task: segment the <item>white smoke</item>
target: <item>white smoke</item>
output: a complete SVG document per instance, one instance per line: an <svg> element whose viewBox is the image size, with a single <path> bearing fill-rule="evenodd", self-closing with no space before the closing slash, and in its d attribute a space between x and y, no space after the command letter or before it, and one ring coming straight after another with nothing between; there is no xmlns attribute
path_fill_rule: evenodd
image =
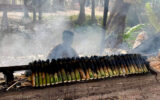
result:
<svg viewBox="0 0 160 100"><path fill-rule="evenodd" d="M59 16L52 18L49 20L44 20L44 21L40 23L36 23L36 24L32 26L34 31L30 31L23 28L22 31L6 35L5 34L3 38L1 41L0 46L1 44L0 53L0 65L2 66L15 65L27 64L32 61L35 60L42 59L46 59L51 49L55 47L57 45L62 43L62 34L64 30L70 30L74 32L74 39L72 47L76 50L79 55L82 56L98 55L100 51L102 39L102 28L101 28L96 25L90 26L84 26L72 29L70 28L69 19L68 17L64 17Z"/></svg>

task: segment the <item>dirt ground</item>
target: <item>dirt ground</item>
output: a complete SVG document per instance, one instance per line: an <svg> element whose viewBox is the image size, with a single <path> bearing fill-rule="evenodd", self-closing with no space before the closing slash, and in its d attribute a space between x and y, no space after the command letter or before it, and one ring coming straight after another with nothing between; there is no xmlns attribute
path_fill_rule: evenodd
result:
<svg viewBox="0 0 160 100"><path fill-rule="evenodd" d="M159 100L160 98L160 83L156 80L155 75L148 74L146 75L140 75L125 77L119 77L102 80L88 82L86 83L80 83L63 85L52 87L38 89L32 88L27 88L19 90L15 90L7 92L0 93L0 100L73 100L74 99L79 100Z"/></svg>

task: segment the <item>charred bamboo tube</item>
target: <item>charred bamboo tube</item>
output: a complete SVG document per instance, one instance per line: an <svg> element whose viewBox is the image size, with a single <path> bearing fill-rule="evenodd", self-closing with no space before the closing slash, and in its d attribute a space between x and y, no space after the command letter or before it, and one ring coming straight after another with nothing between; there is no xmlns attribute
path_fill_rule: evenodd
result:
<svg viewBox="0 0 160 100"><path fill-rule="evenodd" d="M68 82L71 82L72 80L71 74L71 70L66 62L66 68L68 71L67 72L67 76Z"/></svg>
<svg viewBox="0 0 160 100"><path fill-rule="evenodd" d="M72 83L73 82L76 81L75 73L74 69L75 69L72 65L72 61L71 63L70 59L67 59L67 63L68 61L67 65L70 70L71 78Z"/></svg>
<svg viewBox="0 0 160 100"><path fill-rule="evenodd" d="M88 57L86 57L87 61L87 65L91 66L91 68L93 75L93 79L98 79L98 73L95 66L92 61L92 57L90 60Z"/></svg>
<svg viewBox="0 0 160 100"><path fill-rule="evenodd" d="M52 75L53 75L51 83L52 85L57 84L58 84L58 79L59 81L58 76L58 72L56 62L57 61L53 59L51 63L51 68L52 66L51 70L52 68Z"/></svg>
<svg viewBox="0 0 160 100"><path fill-rule="evenodd" d="M55 72L54 67L54 62L53 64L54 60L52 60L49 66L50 74L50 81L51 85L54 85L55 84L54 73Z"/></svg>
<svg viewBox="0 0 160 100"><path fill-rule="evenodd" d="M83 61L81 61L82 66L84 66L85 73L86 77L86 80L89 80L90 79L90 75L89 71L88 66L84 65Z"/></svg>
<svg viewBox="0 0 160 100"><path fill-rule="evenodd" d="M100 57L96 56L93 56L89 58L87 57L78 58L74 59L76 58L69 59L71 58L63 59L53 60L50 62L49 60L45 61L36 61L30 64L32 72L31 78L32 86L35 87L42 87L49 86L57 84L62 83L77 81L82 81L88 80L105 78L109 77L127 75L132 74L145 73L149 72L149 70L146 63L144 58L142 56L134 54L127 54L125 55L117 55L119 56L114 55L109 57L109 56Z"/></svg>
<svg viewBox="0 0 160 100"><path fill-rule="evenodd" d="M60 64L58 62L56 68L57 66L57 69L58 73L57 71L58 77L58 83L63 83L62 75L60 67Z"/></svg>
<svg viewBox="0 0 160 100"><path fill-rule="evenodd" d="M86 69L89 74L89 78L90 80L94 79L93 70L92 66L93 68L93 66L88 65L88 63L89 59L87 57L83 58L82 57L81 63L84 64L82 65L86 67L85 71Z"/></svg>
<svg viewBox="0 0 160 100"><path fill-rule="evenodd" d="M83 66L81 62L77 62L78 65L80 69L79 68L81 79L82 80L86 80L86 76L85 71L85 69L86 71L85 66ZM80 61L80 59L77 60Z"/></svg>
<svg viewBox="0 0 160 100"><path fill-rule="evenodd" d="M109 73L107 68L104 62L104 58L100 58L100 63L101 63L105 73L105 77L109 77Z"/></svg>
<svg viewBox="0 0 160 100"><path fill-rule="evenodd" d="M94 56L95 62L96 64L99 68L101 74L101 78L104 78L105 77L105 73L103 68L99 61L98 57L96 56Z"/></svg>
<svg viewBox="0 0 160 100"><path fill-rule="evenodd" d="M123 70L121 66L117 56L114 55L114 62L115 64L118 68L119 72L119 76L122 76L123 74Z"/></svg>
<svg viewBox="0 0 160 100"><path fill-rule="evenodd" d="M141 57L143 64L144 68L146 73L150 71L148 69L147 66L147 62L142 58Z"/></svg>
<svg viewBox="0 0 160 100"><path fill-rule="evenodd" d="M42 74L42 80L43 82L42 83L44 87L47 85L46 82L46 71L44 63L46 62L42 61L42 66L41 64L42 68L42 71L43 69Z"/></svg>
<svg viewBox="0 0 160 100"><path fill-rule="evenodd" d="M39 80L39 86L42 87L43 86L42 73L41 62L40 59L37 63L38 72Z"/></svg>
<svg viewBox="0 0 160 100"><path fill-rule="evenodd" d="M128 56L128 58L132 64L135 70L136 75L138 72L139 74L138 67L136 65L135 61L134 60L136 59L133 59L133 55L129 55L131 56Z"/></svg>
<svg viewBox="0 0 160 100"><path fill-rule="evenodd" d="M72 58L72 63L71 61L72 65L72 66L74 69L76 80L76 81L80 81L81 79L79 69L77 65L76 67L76 62L75 58Z"/></svg>
<svg viewBox="0 0 160 100"><path fill-rule="evenodd" d="M111 59L109 56L108 61L109 65L111 68L113 75L113 76L117 76L118 74L118 72L116 71L118 71L116 67L114 66L113 61L113 56Z"/></svg>
<svg viewBox="0 0 160 100"><path fill-rule="evenodd" d="M31 83L33 87L37 86L35 84L35 72L36 70L33 63L30 63L29 66L31 66L32 73L31 78Z"/></svg>
<svg viewBox="0 0 160 100"><path fill-rule="evenodd" d="M135 74L136 72L136 71L132 63L129 58L129 56L133 56L131 55L126 55L126 58L130 67L132 71L132 74Z"/></svg>
<svg viewBox="0 0 160 100"><path fill-rule="evenodd" d="M132 55L134 56L135 62L138 68L139 72L139 73L143 73L143 70L141 65L138 59L137 60L137 55L136 54Z"/></svg>
<svg viewBox="0 0 160 100"><path fill-rule="evenodd" d="M123 58L121 54L120 59L120 60L122 64L122 66L124 66L126 73L126 75L129 75L130 74L128 66L126 64L124 59Z"/></svg>
<svg viewBox="0 0 160 100"><path fill-rule="evenodd" d="M75 61L75 65L78 69L81 79L79 80L86 80L86 76L84 71L86 71L82 68L85 66L82 66L82 65L79 58L76 58Z"/></svg>
<svg viewBox="0 0 160 100"><path fill-rule="evenodd" d="M37 61L35 61L33 66L35 67L35 87L39 87L39 82L38 71L38 67L37 69L38 65L37 67Z"/></svg>
<svg viewBox="0 0 160 100"><path fill-rule="evenodd" d="M71 80L71 70L69 69L70 67L69 68L67 61L69 60L65 59L64 60L63 64L66 74L67 82L71 82L72 78Z"/></svg>
<svg viewBox="0 0 160 100"><path fill-rule="evenodd" d="M46 85L49 86L50 86L50 79L49 70L48 65L49 67L49 60L47 60L44 65L45 66L46 76Z"/></svg>
<svg viewBox="0 0 160 100"><path fill-rule="evenodd" d="M94 58L92 56L90 60L92 64L93 64L97 74L97 78L100 79L101 78L101 74L99 69Z"/></svg>
<svg viewBox="0 0 160 100"><path fill-rule="evenodd" d="M129 74L134 74L134 73L130 64L129 64L127 59L125 55L122 55L122 57L124 60L127 67L129 71Z"/></svg>
<svg viewBox="0 0 160 100"><path fill-rule="evenodd" d="M147 74L148 70L146 64L146 63L143 58L139 55L137 55L141 64L141 65L145 74L146 72Z"/></svg>
<svg viewBox="0 0 160 100"><path fill-rule="evenodd" d="M104 63L106 67L109 74L109 77L112 77L113 76L113 72L108 59L108 56L107 56L105 57L104 58Z"/></svg>
<svg viewBox="0 0 160 100"><path fill-rule="evenodd" d="M62 82L66 83L67 81L67 77L66 73L65 66L63 63L63 61L64 59L59 60L61 59L58 60L59 67L61 74L63 82L62 80Z"/></svg>
<svg viewBox="0 0 160 100"><path fill-rule="evenodd" d="M55 71L54 75L56 82L56 84L61 83L62 83L62 78L60 70L59 65L56 60L55 64L55 68L56 72Z"/></svg>

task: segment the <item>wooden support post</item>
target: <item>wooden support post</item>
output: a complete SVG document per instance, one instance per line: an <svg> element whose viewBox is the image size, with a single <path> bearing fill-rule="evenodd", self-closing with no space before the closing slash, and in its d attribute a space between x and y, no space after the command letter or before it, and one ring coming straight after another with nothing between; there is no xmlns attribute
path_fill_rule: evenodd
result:
<svg viewBox="0 0 160 100"><path fill-rule="evenodd" d="M5 81L7 84L11 84L9 83L13 82L14 78L13 71L6 70L6 71L3 72L3 73L5 77Z"/></svg>

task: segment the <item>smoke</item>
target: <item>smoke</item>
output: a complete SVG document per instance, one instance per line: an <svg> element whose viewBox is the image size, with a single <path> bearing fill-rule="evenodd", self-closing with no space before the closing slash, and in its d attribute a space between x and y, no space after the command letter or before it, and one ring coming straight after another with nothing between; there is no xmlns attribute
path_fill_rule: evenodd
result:
<svg viewBox="0 0 160 100"><path fill-rule="evenodd" d="M4 34L6 33L0 33L2 40L1 38L0 45L0 66L15 65L27 64L32 61L34 60L41 59L46 59L51 49L52 49L57 45L62 43L62 32L65 30L70 30L74 32L74 40L72 46L75 50L80 56L84 56L99 55L101 51L102 46L104 42L105 41L102 41L104 37L103 34L104 30L99 26L95 25L88 26L88 25L76 27L73 29L70 25L69 18L63 15L70 15L66 13L60 14L64 16L63 17L59 15L56 16L56 12L55 16L51 16L51 18L47 19L40 23L33 24L29 24L30 29L26 29L24 28L26 27L22 26L19 31L16 31L10 34L10 33ZM131 15L126 17L128 21L127 25L131 25L129 26L135 25L139 22L136 21L144 18L139 13L140 17L137 17L135 22L135 18ZM106 53L103 54L116 54L116 52L120 53L119 52L118 50L111 50L107 51L106 49ZM124 43L118 48L123 49L127 49L126 44ZM51 10L51 6L47 9ZM58 14L59 14L63 12L58 12L57 10ZM144 12L144 10L140 11L139 12ZM142 21L141 23L145 22L142 19ZM130 10L129 13L133 13ZM113 39L112 41L111 39L112 43L114 43ZM35 31L33 31L29 30L31 29ZM77 12L76 13L78 16ZM142 52L137 52L140 53Z"/></svg>
<svg viewBox="0 0 160 100"><path fill-rule="evenodd" d="M101 45L102 41L103 37L102 38L103 34L103 29L101 27L97 26L93 26L95 25L91 26L84 26L77 28L73 31L75 31L75 36L73 46L76 50L78 53L79 54L84 56L99 55L102 44Z"/></svg>
<svg viewBox="0 0 160 100"><path fill-rule="evenodd" d="M46 59L46 58L51 50L52 49L57 45L62 43L62 34L64 30L70 30L74 32L74 38L72 46L79 55L82 56L98 55L100 50L102 39L102 28L98 27L97 25L89 26L84 26L72 29L71 29L68 17L64 17L59 16L52 18L49 20L45 20L41 23L35 23L37 24L30 26L32 27L34 31L31 31L23 27L20 31L10 34L6 34L2 39L0 45L1 45L0 52L0 57L1 55L0 61L0 65L2 66L15 65L27 64L32 61L35 60L42 59Z"/></svg>
<svg viewBox="0 0 160 100"><path fill-rule="evenodd" d="M34 31L25 30L25 28L22 28L21 31L20 31L13 33L6 34L2 39L0 45L1 45L0 52L1 60L0 60L2 65L7 65L24 64L28 64L28 62L29 62L36 59L45 59L50 50L55 46L60 43L61 43L61 39L62 31L66 28L66 24L67 25L64 17L59 17L48 21L44 21L43 23L39 24L32 25ZM2 33L0 34L5 34L3 33Z"/></svg>

